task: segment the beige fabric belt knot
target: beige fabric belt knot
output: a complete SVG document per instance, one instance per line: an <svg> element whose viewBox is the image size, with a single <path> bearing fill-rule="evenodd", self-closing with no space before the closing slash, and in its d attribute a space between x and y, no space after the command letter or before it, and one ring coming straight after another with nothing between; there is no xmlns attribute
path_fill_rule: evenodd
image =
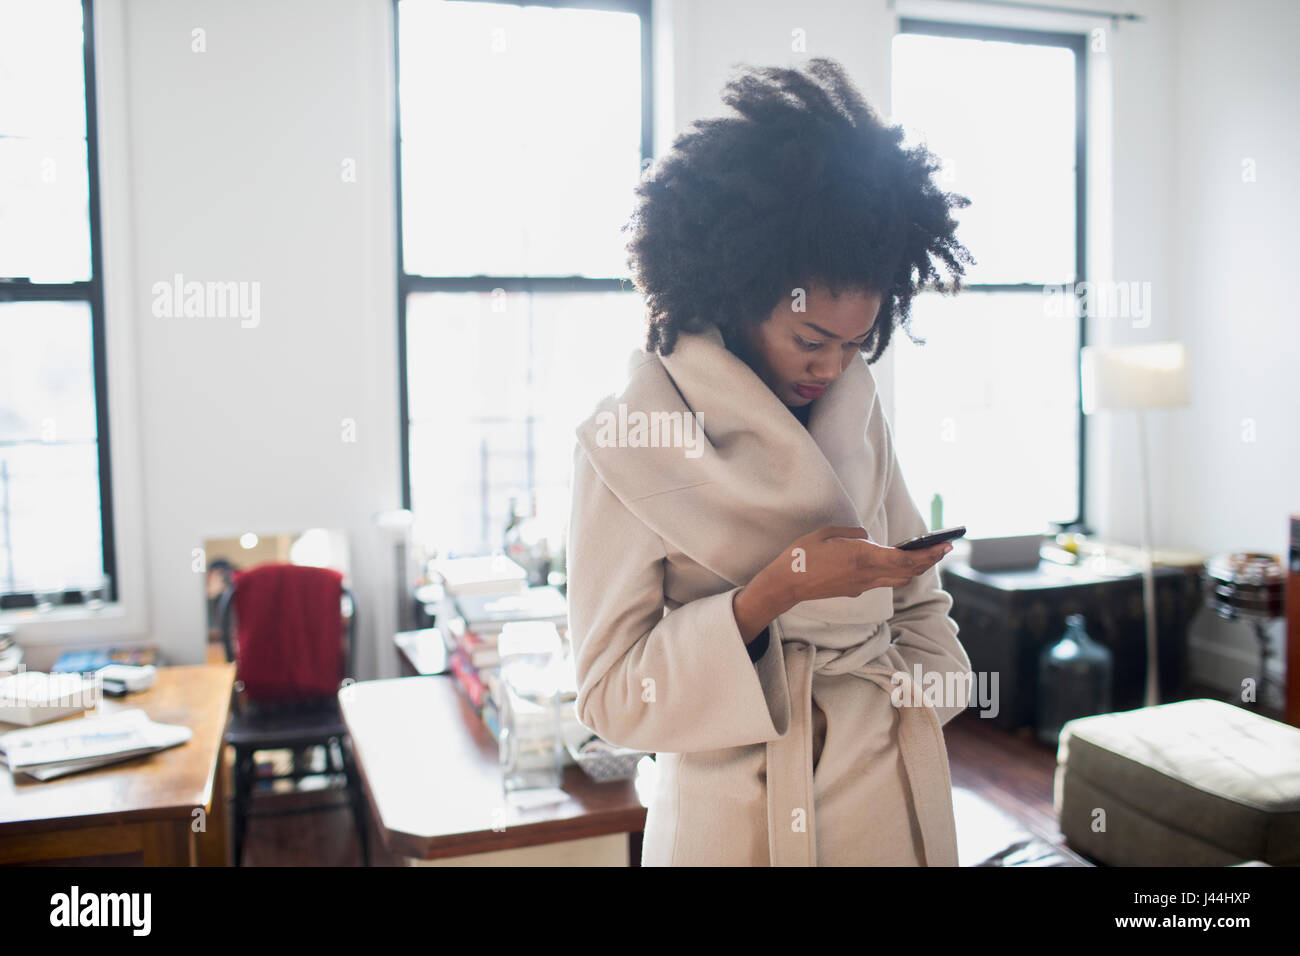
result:
<svg viewBox="0 0 1300 956"><path fill-rule="evenodd" d="M912 676L888 663L887 652L891 648L889 623L883 620L863 643L844 650L822 648L783 633L774 621L784 655L791 703L791 723L786 735L767 743L767 791L770 857L772 866L817 866L812 753L812 684L814 675L850 674L870 682L891 695L897 686L905 704L897 707L899 745L922 838L925 866L958 866L956 830L951 797L951 779L941 722L931 706L910 703L925 697L914 692Z"/></svg>

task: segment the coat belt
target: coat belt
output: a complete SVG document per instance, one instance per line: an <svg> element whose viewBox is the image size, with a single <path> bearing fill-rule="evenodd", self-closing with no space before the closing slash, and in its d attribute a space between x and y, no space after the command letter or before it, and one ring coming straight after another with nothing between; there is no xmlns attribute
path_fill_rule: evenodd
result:
<svg viewBox="0 0 1300 956"><path fill-rule="evenodd" d="M780 636L791 699L792 719L787 734L767 743L767 794L770 855L772 866L817 866L812 747L812 684L814 675L850 674L870 682L890 695L898 685L905 705L894 707L898 714L898 741L923 842L924 866L958 866L958 858L950 772L942 726L933 708L923 703L924 695L915 692L910 674L882 663L890 645L888 623L883 621L864 643L842 651L818 647L794 637Z"/></svg>

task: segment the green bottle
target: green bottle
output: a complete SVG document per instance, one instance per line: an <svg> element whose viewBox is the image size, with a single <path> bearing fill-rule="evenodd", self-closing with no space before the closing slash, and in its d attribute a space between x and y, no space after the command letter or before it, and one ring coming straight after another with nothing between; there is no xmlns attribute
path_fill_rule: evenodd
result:
<svg viewBox="0 0 1300 956"><path fill-rule="evenodd" d="M930 517L931 531L940 530L943 526L942 522L943 506L941 495L936 492L932 499L930 507Z"/></svg>

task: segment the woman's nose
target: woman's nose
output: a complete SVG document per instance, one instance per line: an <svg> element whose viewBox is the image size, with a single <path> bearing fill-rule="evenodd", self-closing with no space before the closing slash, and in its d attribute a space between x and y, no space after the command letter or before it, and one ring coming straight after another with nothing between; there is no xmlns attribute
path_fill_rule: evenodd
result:
<svg viewBox="0 0 1300 956"><path fill-rule="evenodd" d="M841 373L842 368L832 356L828 359L819 359L811 364L809 371L811 376L817 381L829 384Z"/></svg>

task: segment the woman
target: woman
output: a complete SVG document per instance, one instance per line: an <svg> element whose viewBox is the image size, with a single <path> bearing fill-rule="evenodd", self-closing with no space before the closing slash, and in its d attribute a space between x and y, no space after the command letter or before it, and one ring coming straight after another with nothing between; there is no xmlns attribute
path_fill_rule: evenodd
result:
<svg viewBox="0 0 1300 956"><path fill-rule="evenodd" d="M956 865L950 778L941 726L966 707L970 667L935 566L950 544L914 552L887 547L928 530L904 483L869 365L885 350L895 321L906 324L912 297L927 281L955 292L970 254L955 240L951 210L967 200L937 191L930 178L938 163L922 148L904 149L901 129L882 125L833 61L814 58L805 72L774 68L748 71L729 84L723 99L742 115L697 122L639 188L630 261L649 308L647 346L632 357L628 383L578 428L568 550L570 625L578 681L577 716L605 740L658 754L643 846L643 865ZM930 257L946 263L954 283L945 288ZM935 678L948 678L946 693L933 692Z"/></svg>

